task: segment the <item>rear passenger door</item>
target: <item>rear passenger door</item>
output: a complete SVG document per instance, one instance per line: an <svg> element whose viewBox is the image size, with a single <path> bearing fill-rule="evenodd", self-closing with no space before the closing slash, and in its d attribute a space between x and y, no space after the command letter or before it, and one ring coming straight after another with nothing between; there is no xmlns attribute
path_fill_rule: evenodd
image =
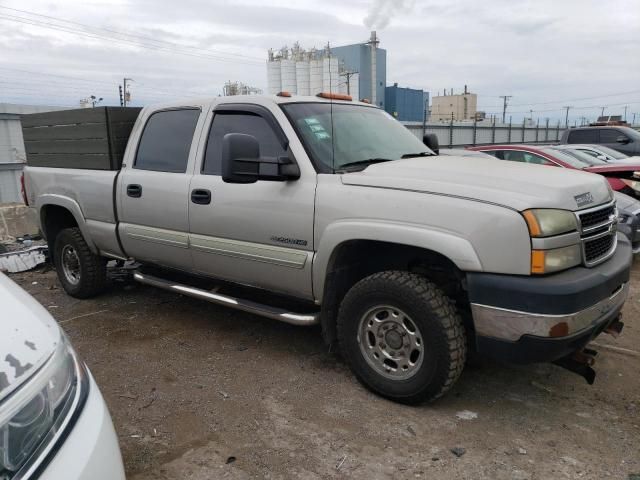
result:
<svg viewBox="0 0 640 480"><path fill-rule="evenodd" d="M119 229L121 241L126 253L138 260L189 271L192 265L188 239L188 200L189 184L193 175L195 148L202 107L189 106L153 112L148 117L139 138L135 152L127 152L127 164L120 173L118 199Z"/></svg>
<svg viewBox="0 0 640 480"><path fill-rule="evenodd" d="M287 181L260 181L250 184L235 184L223 182L221 175L222 141L226 134L237 133L252 135L258 140L261 157L278 157L287 155L288 140L271 110L258 105L223 105L217 107L211 114L212 118L203 150L198 155L200 165L191 182L191 199L189 205L190 239L195 271L206 275L306 298L312 298L311 277L311 262L313 254L313 228L316 175L302 169L300 179Z"/></svg>

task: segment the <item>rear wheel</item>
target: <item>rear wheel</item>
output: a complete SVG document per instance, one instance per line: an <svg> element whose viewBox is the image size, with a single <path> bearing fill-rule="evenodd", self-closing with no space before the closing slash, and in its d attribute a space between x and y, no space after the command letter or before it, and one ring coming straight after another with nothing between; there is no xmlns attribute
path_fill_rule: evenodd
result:
<svg viewBox="0 0 640 480"><path fill-rule="evenodd" d="M362 280L352 287L343 300L338 317L338 338L342 353L358 379L369 389L387 398L404 403L417 403L433 400L443 395L456 381L464 367L466 352L464 329L460 318L450 301L435 285L419 275L400 271L388 271L374 274Z"/></svg>
<svg viewBox="0 0 640 480"><path fill-rule="evenodd" d="M59 279L65 291L70 295L77 298L88 298L102 292L106 285L106 259L92 253L89 247L78 228L68 228L61 231L56 238L55 242L54 261Z"/></svg>

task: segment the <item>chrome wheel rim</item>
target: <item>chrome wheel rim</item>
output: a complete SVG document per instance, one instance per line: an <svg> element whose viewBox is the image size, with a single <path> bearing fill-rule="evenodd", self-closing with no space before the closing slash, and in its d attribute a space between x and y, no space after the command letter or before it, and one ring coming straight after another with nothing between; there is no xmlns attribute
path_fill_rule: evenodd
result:
<svg viewBox="0 0 640 480"><path fill-rule="evenodd" d="M80 281L81 272L79 256L75 248L70 245L65 245L62 250L61 255L62 270L66 280L73 285L77 285Z"/></svg>
<svg viewBox="0 0 640 480"><path fill-rule="evenodd" d="M391 306L377 306L367 311L360 320L358 328L358 342L362 354L369 365L378 373L387 378L397 380L405 380L410 378L418 372L424 360L424 348L422 335L416 324L409 316L399 309Z"/></svg>

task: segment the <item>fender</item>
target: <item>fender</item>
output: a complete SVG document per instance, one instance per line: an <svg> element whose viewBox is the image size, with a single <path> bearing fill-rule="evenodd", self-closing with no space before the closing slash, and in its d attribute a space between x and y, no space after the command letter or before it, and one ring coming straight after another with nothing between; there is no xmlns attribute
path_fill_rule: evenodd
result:
<svg viewBox="0 0 640 480"><path fill-rule="evenodd" d="M85 218L80 206L76 201L69 197L57 194L42 194L37 197L35 206L38 212L41 213L43 207L50 205L54 205L62 207L68 210L74 218L83 236L89 247L94 254L99 254L98 250L89 232ZM44 227L42 224L42 216L40 213L38 220L40 224L40 228L44 233Z"/></svg>
<svg viewBox="0 0 640 480"><path fill-rule="evenodd" d="M313 264L313 289L316 300L321 301L323 296L328 266L334 251L341 244L349 241L360 240L367 240L380 241L422 248L436 252L448 258L462 271L482 271L482 265L478 256L471 243L453 232L442 230L427 229L421 226L408 224L375 220L365 220L349 219L335 222L328 226L320 239Z"/></svg>

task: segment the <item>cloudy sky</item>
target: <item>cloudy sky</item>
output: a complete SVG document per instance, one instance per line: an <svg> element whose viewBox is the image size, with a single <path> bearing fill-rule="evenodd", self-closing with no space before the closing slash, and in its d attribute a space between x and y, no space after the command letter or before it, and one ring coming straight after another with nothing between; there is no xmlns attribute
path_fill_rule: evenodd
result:
<svg viewBox="0 0 640 480"><path fill-rule="evenodd" d="M78 100L92 94L105 99L105 104L118 104L117 87L124 76L134 79L131 89L133 104L137 105L189 96L219 95L225 80L238 80L266 90L266 50L298 42L305 48L365 42L372 26L377 29L388 60L387 83L426 89L434 95L446 88L460 91L466 83L479 97L479 109L501 113L501 95L513 95L508 112L515 121L532 114L534 118L564 119L563 105L573 106L568 113L571 122L583 116L593 118L606 106L605 114L622 114L626 104L629 121L635 112L640 123L640 6L637 0L335 0L111 0L58 0L0 0L0 102L77 106Z"/></svg>

